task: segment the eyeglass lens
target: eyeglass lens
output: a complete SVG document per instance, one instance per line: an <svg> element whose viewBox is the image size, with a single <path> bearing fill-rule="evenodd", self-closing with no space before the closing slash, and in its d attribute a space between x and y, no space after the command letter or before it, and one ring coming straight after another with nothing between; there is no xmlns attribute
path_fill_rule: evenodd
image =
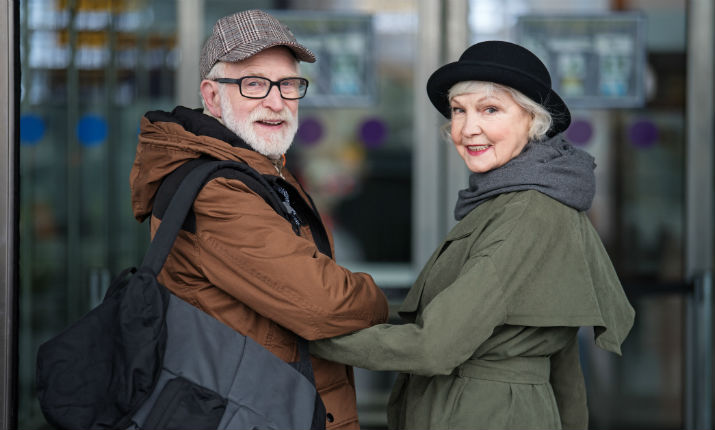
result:
<svg viewBox="0 0 715 430"><path fill-rule="evenodd" d="M241 85L241 93L247 97L256 97L261 98L267 96L272 86L272 82L266 78L254 77L242 78ZM288 99L297 99L304 96L307 88L306 81L301 78L286 78L275 83L278 87L282 97Z"/></svg>

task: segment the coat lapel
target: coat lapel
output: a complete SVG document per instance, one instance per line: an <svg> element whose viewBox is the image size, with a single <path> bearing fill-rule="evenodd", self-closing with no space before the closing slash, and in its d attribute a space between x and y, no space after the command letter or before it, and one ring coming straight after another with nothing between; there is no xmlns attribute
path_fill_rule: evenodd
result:
<svg viewBox="0 0 715 430"><path fill-rule="evenodd" d="M446 238L437 249L426 264L401 305L398 312L401 317L409 321L414 321L416 312L417 312L428 275L439 257L452 241L458 240L468 236L473 232L474 225L465 219L463 222L458 223L448 234Z"/></svg>

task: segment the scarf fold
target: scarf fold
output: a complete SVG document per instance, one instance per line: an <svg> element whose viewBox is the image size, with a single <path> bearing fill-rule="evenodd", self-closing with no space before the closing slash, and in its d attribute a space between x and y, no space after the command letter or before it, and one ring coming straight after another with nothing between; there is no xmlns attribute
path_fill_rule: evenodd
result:
<svg viewBox="0 0 715 430"><path fill-rule="evenodd" d="M481 203L500 194L524 190L537 190L578 211L585 211L590 208L595 192L594 158L584 151L574 147L560 134L544 141L528 143L520 154L501 167L484 173L472 173L469 178L469 188L459 191L455 212L455 220L460 220Z"/></svg>

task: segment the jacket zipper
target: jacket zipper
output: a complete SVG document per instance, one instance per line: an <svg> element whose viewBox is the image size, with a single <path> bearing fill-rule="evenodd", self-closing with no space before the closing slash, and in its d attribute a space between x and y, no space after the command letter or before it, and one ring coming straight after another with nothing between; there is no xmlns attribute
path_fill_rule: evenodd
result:
<svg viewBox="0 0 715 430"><path fill-rule="evenodd" d="M276 170L278 175L283 179L285 180L285 178L282 173L282 168L285 166L286 162L286 158L284 154L283 155L282 153L281 158L271 160Z"/></svg>

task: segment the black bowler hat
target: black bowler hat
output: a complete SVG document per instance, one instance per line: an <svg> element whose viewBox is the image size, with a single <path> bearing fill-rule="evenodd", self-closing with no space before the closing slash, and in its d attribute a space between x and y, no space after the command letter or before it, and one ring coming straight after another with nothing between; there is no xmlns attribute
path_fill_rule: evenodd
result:
<svg viewBox="0 0 715 430"><path fill-rule="evenodd" d="M552 115L553 124L547 135L552 136L567 129L571 120L569 109L564 102L551 87L551 77L545 65L530 51L516 44L503 41L485 41L473 45L463 52L458 61L442 66L431 75L427 83L427 92L431 101L438 111L447 118L452 117L448 97L448 91L454 84L464 81L482 81L498 83L515 89L541 105Z"/></svg>

